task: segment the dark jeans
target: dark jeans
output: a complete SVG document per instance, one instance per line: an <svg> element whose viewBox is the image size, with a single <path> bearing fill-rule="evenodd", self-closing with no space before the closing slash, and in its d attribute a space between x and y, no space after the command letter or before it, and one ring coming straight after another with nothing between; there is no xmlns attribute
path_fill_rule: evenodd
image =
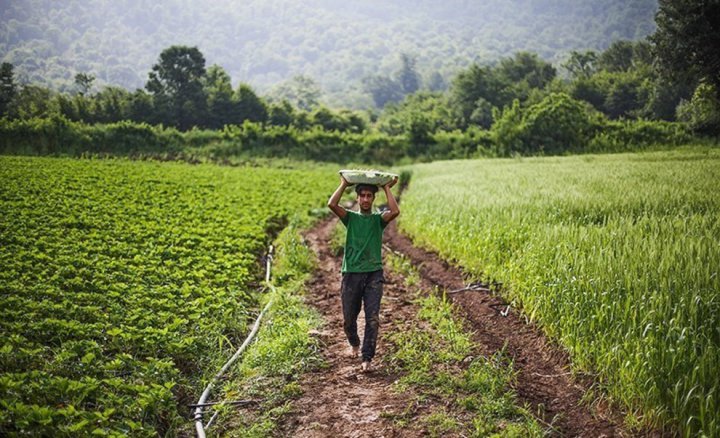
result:
<svg viewBox="0 0 720 438"><path fill-rule="evenodd" d="M360 346L360 342L357 331L357 318L361 309L361 305L364 306L366 322L362 348L362 355L363 361L371 361L375 354L380 321L379 316L380 303L382 298L384 277L382 269L374 272L362 273L343 273L341 295L344 320L344 330L350 344L354 347Z"/></svg>

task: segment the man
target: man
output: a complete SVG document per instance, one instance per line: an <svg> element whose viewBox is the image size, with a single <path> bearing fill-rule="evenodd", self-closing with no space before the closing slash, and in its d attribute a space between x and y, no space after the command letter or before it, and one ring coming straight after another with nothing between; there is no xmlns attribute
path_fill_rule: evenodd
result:
<svg viewBox="0 0 720 438"><path fill-rule="evenodd" d="M376 185L358 184L355 189L360 212L348 210L338 205L343 192L350 184L341 176L340 184L329 200L327 205L340 219L347 229L347 233L342 268L342 281L341 296L344 321L344 330L350 345L350 355L357 358L360 348L360 342L357 331L357 319L362 305L365 311L365 328L362 349L362 372L370 371L370 364L375 354L379 325L379 311L384 279L381 254L382 236L385 227L400 214L398 205L390 189L397 183L397 177L383 186L389 209L381 213L373 212L372 208L378 188Z"/></svg>

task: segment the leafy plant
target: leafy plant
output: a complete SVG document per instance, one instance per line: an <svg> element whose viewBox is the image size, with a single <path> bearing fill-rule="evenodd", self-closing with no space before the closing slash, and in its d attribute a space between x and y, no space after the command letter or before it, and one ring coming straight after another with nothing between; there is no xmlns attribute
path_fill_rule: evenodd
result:
<svg viewBox="0 0 720 438"><path fill-rule="evenodd" d="M281 223L278 218L297 216L299 222L308 221L311 208L323 206L336 181L335 169L234 168L173 163L10 157L0 157L0 290L0 305L3 309L0 329L6 336L0 343L0 430L7 434L74 435L102 434L144 436L175 434L186 424L187 407L203 388L207 376L215 373L245 334L260 296L254 292L265 270L258 262L271 238L266 232ZM286 244L279 257L302 272L310 268L309 260ZM282 265L277 275L287 281L298 276ZM300 345L298 338L287 338L289 347Z"/></svg>

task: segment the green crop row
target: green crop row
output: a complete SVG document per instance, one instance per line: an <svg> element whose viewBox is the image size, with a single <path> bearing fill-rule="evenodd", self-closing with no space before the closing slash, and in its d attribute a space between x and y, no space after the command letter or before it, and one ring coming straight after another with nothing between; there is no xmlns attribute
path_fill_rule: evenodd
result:
<svg viewBox="0 0 720 438"><path fill-rule="evenodd" d="M656 427L685 436L720 436L720 378L717 371L720 367L720 198L720 149L689 147L665 152L573 157L439 162L413 166L413 184L403 197L403 214L399 225L420 244L432 247L476 277L504 283L503 294L570 351L576 366L595 372L612 397L629 411L628 425Z"/></svg>
<svg viewBox="0 0 720 438"><path fill-rule="evenodd" d="M195 401L209 375L214 374L244 336L257 305L256 287L263 274L259 259L272 237L293 215L307 220L314 208L322 206L337 181L330 169L295 170L264 168L224 168L215 166L117 160L81 160L42 158L0 157L0 306L3 310L0 328L0 434L62 436L97 434L145 436L174 435L191 410L184 406Z"/></svg>

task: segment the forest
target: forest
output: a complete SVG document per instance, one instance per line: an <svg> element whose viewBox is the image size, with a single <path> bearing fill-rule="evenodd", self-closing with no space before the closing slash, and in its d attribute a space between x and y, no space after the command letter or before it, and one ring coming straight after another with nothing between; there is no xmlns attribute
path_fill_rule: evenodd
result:
<svg viewBox="0 0 720 438"><path fill-rule="evenodd" d="M719 45L714 6L664 2L646 27L642 17L655 11L654 2L634 2L632 8L613 1L601 6L590 2L536 1L474 5L452 2L442 7L425 1L416 8L400 0L384 6L352 3L348 10L318 0L312 9L295 2L251 2L237 9L218 2L234 14L246 13L258 24L266 16L284 24L308 15L338 14L391 23L404 20L436 25L449 19L459 29L472 23L471 17L484 17L472 40L479 40L484 25L510 27L507 16L524 23L523 32L534 29L521 20L535 20L556 38L567 29L554 21L559 17L597 32L594 39L578 30L576 36L605 49L583 48L577 41L548 50L547 46L530 45L534 50L518 50L519 44L487 55L456 37L453 41L474 53L425 49L417 54L398 43L383 52L383 60L393 59L386 70L382 61L353 57L373 73L342 78L344 86L357 88L368 100L364 109L332 105L330 80L310 69L288 69L306 72L278 82L266 93L250 83L257 82L234 66L208 62L219 57L208 54L197 45L184 45L182 37L161 50L144 74L143 86L131 91L125 87L141 84L109 77L89 67L79 72L68 63L63 74L76 71L67 85L55 84L52 73L40 72L45 81L28 81L27 60L53 60L52 52L13 58L23 43L44 39L53 26L29 27L43 8L54 24L75 19L67 29L97 24L96 13L138 28L118 35L138 35L143 28L164 29L168 22L192 29L192 4L174 3L164 12L157 10L156 27L143 22L142 4L129 2L126 8L103 4L89 13L79 1L62 7L55 3L31 2L3 6L6 55L0 69L0 151L5 153L178 154L220 160L241 156L286 157L337 162L394 163L403 160L620 151L683 143L695 136L715 137L720 131L718 56L711 48ZM220 13L212 7L195 18L205 29L222 30L222 25L205 26L203 21ZM317 57L327 71L342 76L344 69ZM327 46L318 51L328 56L341 56L342 49ZM426 57L442 62L453 59L459 62L428 68ZM378 41L393 41L375 26L372 33ZM609 34L597 22L604 16L615 30ZM65 49L85 39L78 33ZM282 38L302 47L300 38ZM301 28L312 34L313 20ZM56 49L62 49L60 35L55 35ZM523 40L517 34L505 41ZM131 51L139 47L126 40ZM104 59L103 66L117 65ZM22 33L32 28L43 32ZM222 42L220 37L205 40Z"/></svg>
<svg viewBox="0 0 720 438"><path fill-rule="evenodd" d="M663 70L662 62L673 64L668 51L661 51L662 32L639 41L618 40L603 51L572 51L566 61L557 67L531 52L519 52L491 66L473 65L457 73L446 91L426 91L413 57L402 56L400 69L367 84L378 109L371 111L333 109L320 102L320 89L311 77L299 76L287 84L282 101L262 96L246 83L233 88L231 76L219 65L206 66L205 55L196 47L172 46L162 51L149 73L145 88L131 92L113 85L94 92L95 76L77 73L72 91L60 92L39 85L18 83L12 64L3 62L0 75L3 86L0 96L0 151L7 153L56 154L181 154L219 160L242 156L284 157L338 162L349 161L392 164L404 160L621 151L684 143L695 136L713 137L718 134L720 116L716 78L706 72L687 69Z"/></svg>
<svg viewBox="0 0 720 438"><path fill-rule="evenodd" d="M457 0L442 2L397 0L389 1L274 0L216 1L206 4L182 0L105 2L96 0L73 1L23 0L0 4L0 61L14 64L19 80L63 91L72 91L76 73L94 75L96 90L108 85L133 90L144 86L148 71L162 50L173 45L197 46L207 57L208 64L222 65L235 81L247 83L265 95L300 74L315 79L323 91L322 101L333 107L364 109L374 105L362 82L379 75L388 76L400 65L400 52L417 58L417 70L431 89L443 88L459 70L475 63L489 65L518 51L532 51L548 62L561 63L570 50L604 50L616 39L638 40L653 32L657 0L620 1L616 0L491 0L480 2Z"/></svg>

